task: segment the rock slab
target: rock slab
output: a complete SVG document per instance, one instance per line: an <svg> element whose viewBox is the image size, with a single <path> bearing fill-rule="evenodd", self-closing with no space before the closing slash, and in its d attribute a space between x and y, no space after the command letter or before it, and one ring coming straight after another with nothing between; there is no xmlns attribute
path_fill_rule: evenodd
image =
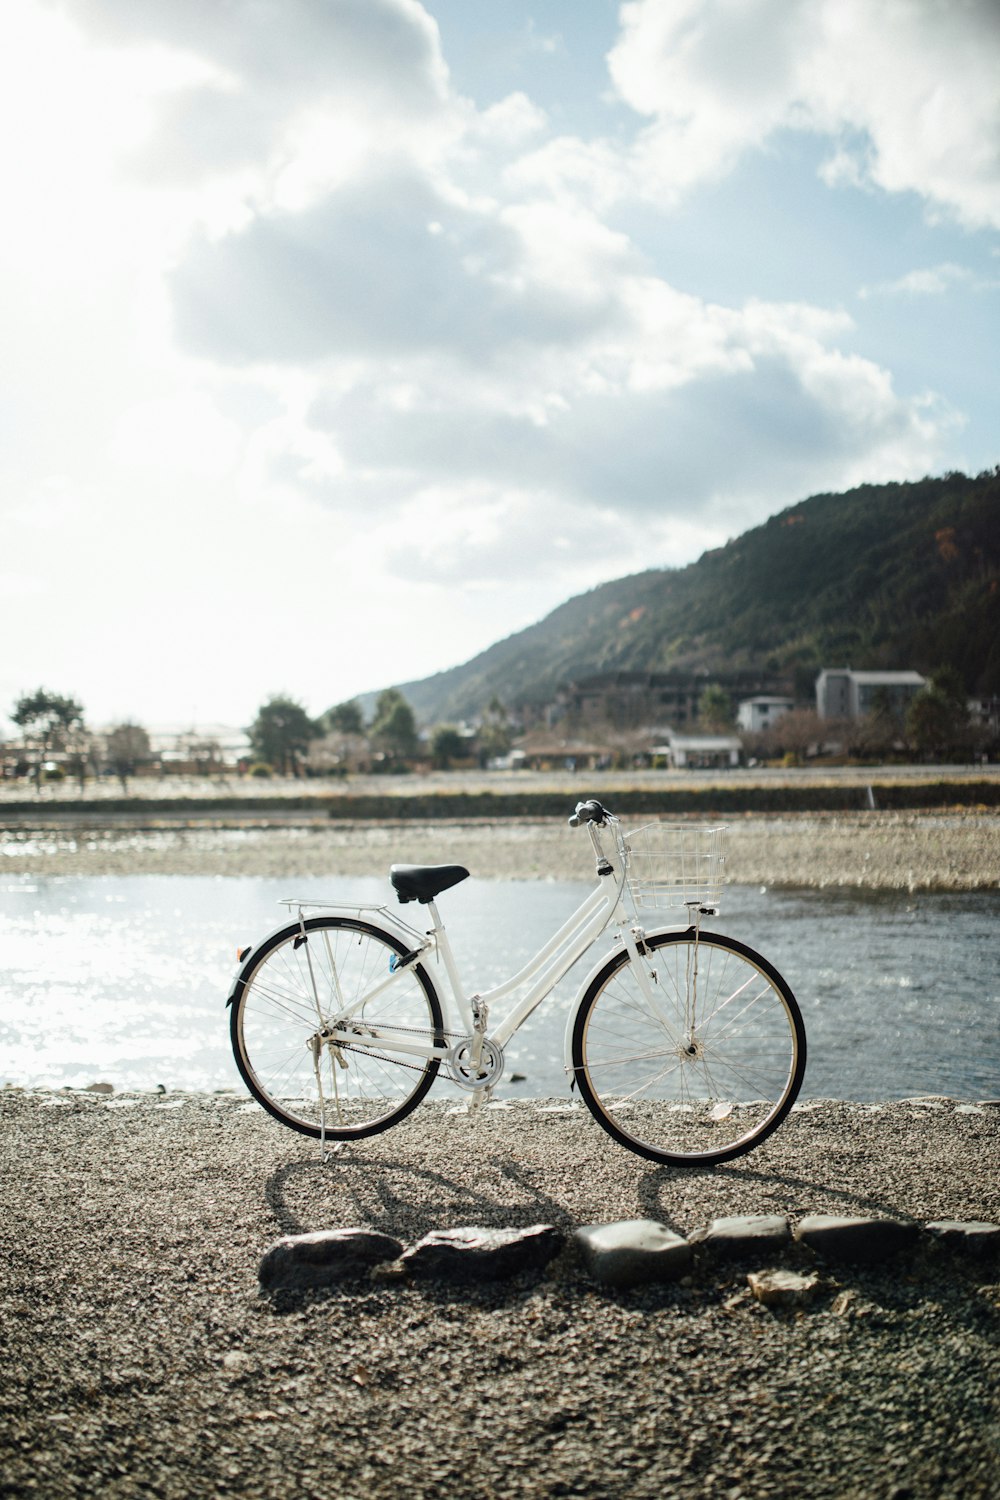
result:
<svg viewBox="0 0 1000 1500"><path fill-rule="evenodd" d="M927 1223L924 1227L933 1240L952 1249L978 1257L1000 1257L1000 1225L982 1221L939 1220Z"/></svg>
<svg viewBox="0 0 1000 1500"><path fill-rule="evenodd" d="M574 1232L573 1241L589 1273L600 1283L612 1286L635 1286L653 1282L675 1280L686 1274L692 1265L693 1251L689 1242L658 1221L647 1219L638 1219L582 1227Z"/></svg>
<svg viewBox="0 0 1000 1500"><path fill-rule="evenodd" d="M824 1258L864 1264L879 1263L909 1248L915 1243L920 1228L916 1223L890 1218L867 1218L817 1214L804 1217L794 1231L794 1239Z"/></svg>
<svg viewBox="0 0 1000 1500"><path fill-rule="evenodd" d="M404 1252L401 1263L404 1270L413 1277L469 1281L504 1279L524 1270L543 1268L561 1249L564 1237L554 1226L541 1224L519 1229L495 1228L472 1226L430 1232Z"/></svg>
<svg viewBox="0 0 1000 1500"><path fill-rule="evenodd" d="M690 1241L701 1252L709 1254L714 1258L739 1259L780 1250L790 1242L791 1236L788 1220L783 1215L757 1215L725 1217L712 1220L708 1227L696 1230L690 1236Z"/></svg>
<svg viewBox="0 0 1000 1500"><path fill-rule="evenodd" d="M383 1262L396 1260L403 1252L403 1244L391 1236L363 1228L341 1228L285 1237L273 1244L263 1256L259 1269L259 1281L264 1290L308 1290L367 1275L373 1267Z"/></svg>

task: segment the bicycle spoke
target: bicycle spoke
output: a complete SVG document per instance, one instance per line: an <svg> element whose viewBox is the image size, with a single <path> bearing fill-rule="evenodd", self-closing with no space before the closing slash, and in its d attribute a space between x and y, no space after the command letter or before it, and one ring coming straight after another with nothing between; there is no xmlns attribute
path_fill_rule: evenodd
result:
<svg viewBox="0 0 1000 1500"><path fill-rule="evenodd" d="M429 1052L442 1027L437 997L415 964L394 974L391 966L405 950L395 939L362 923L340 918L316 918L306 922L306 943L300 929L292 929L260 955L249 976L233 1020L234 1053L249 1088L270 1112L295 1128L311 1134L363 1134L384 1128L410 1110L426 1092L438 1070L438 1060L409 1053L392 1056L392 1029L416 1042L425 1037ZM376 1037L353 1038L338 1045L335 1038L340 1025L384 1026L388 1034L384 1048Z"/></svg>
<svg viewBox="0 0 1000 1500"><path fill-rule="evenodd" d="M651 1007L633 962L620 958L595 980L581 1005L574 1031L574 1065L584 1100L601 1123L624 1144L654 1159L693 1163L723 1159L749 1149L782 1118L797 1090L804 1058L804 1040L795 1002L778 976L741 944L711 935L678 933L651 938L642 960L646 973L656 975L656 995L665 1008ZM673 1015L673 1033L663 1017Z"/></svg>

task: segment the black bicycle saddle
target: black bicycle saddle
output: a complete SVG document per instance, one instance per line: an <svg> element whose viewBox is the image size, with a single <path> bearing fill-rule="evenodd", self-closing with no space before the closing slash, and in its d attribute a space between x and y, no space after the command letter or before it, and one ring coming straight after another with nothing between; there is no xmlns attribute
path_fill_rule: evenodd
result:
<svg viewBox="0 0 1000 1500"><path fill-rule="evenodd" d="M403 865L392 865L389 876L401 904L415 900L423 904L432 900L440 893L454 886L469 877L470 872L463 866L446 864L427 866Z"/></svg>

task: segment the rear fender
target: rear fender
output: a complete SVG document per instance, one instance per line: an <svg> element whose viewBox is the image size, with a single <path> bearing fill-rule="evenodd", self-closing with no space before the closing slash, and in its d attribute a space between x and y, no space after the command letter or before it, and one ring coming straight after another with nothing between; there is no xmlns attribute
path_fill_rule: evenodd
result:
<svg viewBox="0 0 1000 1500"><path fill-rule="evenodd" d="M261 951L279 938L291 935L305 928L307 933L316 916L300 920L285 921L254 944L239 950L238 966L231 980L225 1004L227 1008L240 998ZM363 925L376 930L383 930L396 939L405 947L411 947L414 933L395 922L391 911L383 907L371 907L372 916L377 915L379 921L371 921L365 914L366 908L350 908L350 914Z"/></svg>

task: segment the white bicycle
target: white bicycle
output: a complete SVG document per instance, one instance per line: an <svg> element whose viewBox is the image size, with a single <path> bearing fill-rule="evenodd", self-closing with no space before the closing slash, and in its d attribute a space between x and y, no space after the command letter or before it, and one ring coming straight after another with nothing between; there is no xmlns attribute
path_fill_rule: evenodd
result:
<svg viewBox="0 0 1000 1500"><path fill-rule="evenodd" d="M769 962L740 941L703 929L702 920L719 912L725 829L650 824L626 836L619 821L595 799L579 803L569 823L588 828L597 862L597 886L557 933L517 974L486 992L466 996L435 898L469 876L463 865L393 866L389 875L399 901L424 905L431 925L419 932L389 908L288 900L289 920L254 947L242 950L229 999L234 1059L251 1094L282 1124L322 1140L372 1136L402 1121L423 1100L441 1070L470 1095L470 1107L481 1105L504 1074L504 1045L603 931L612 928L615 942L584 983L567 1023L565 1071L598 1123L620 1144L652 1161L695 1167L725 1161L758 1146L784 1120L801 1087L807 1053L802 1016L789 986ZM674 926L645 927L644 913L660 906L684 912ZM498 1025L489 1023L496 1002L519 997Z"/></svg>

